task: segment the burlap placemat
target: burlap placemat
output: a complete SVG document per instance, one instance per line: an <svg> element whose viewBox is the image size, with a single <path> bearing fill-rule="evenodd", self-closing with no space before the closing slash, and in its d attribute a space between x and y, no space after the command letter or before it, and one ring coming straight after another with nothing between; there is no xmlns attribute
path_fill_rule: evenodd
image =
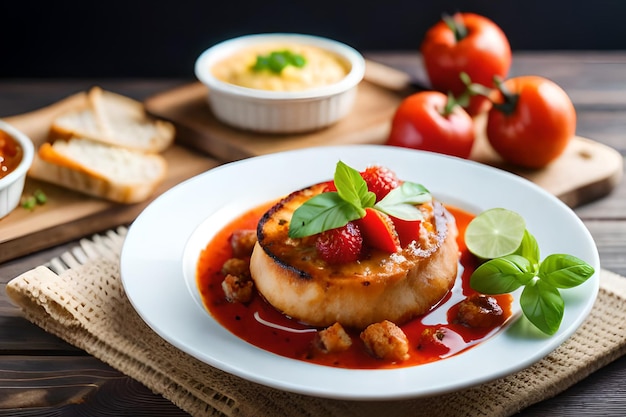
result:
<svg viewBox="0 0 626 417"><path fill-rule="evenodd" d="M126 229L120 229L86 239L75 250L15 278L7 284L7 293L15 303L21 307L29 320L141 382L194 416L342 416L509 416L530 405L559 393L626 352L626 279L605 270L601 270L601 289L596 303L589 317L575 334L553 353L534 365L520 372L474 388L435 397L389 402L378 401L360 402L322 399L284 392L255 384L213 368L180 351L156 335L138 316L126 297L120 280L119 257Z"/></svg>

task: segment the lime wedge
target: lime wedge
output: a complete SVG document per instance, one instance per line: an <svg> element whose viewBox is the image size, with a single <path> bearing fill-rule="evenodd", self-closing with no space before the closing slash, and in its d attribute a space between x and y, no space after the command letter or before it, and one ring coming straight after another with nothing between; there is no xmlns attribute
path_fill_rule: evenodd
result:
<svg viewBox="0 0 626 417"><path fill-rule="evenodd" d="M465 232L465 242L468 249L471 253L482 259L492 259L497 258L511 254L518 249L522 241L526 227L524 218L519 214L513 211L502 208L494 208L485 211L476 216L468 225Z"/></svg>

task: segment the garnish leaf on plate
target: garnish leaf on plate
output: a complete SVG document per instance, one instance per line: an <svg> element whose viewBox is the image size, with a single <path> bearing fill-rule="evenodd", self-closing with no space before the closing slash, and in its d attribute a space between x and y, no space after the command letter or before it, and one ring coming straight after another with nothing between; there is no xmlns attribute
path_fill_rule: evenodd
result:
<svg viewBox="0 0 626 417"><path fill-rule="evenodd" d="M391 190L380 202L376 203L376 196L373 192L368 190L367 184L360 172L339 160L336 166L334 177L334 184L337 191L324 192L311 198L295 210L290 223L289 236L293 238L300 238L309 236L346 225L349 221L353 221L364 217L366 213L366 208L372 208L405 220L423 220L422 212L415 206L431 200L431 196L427 189L422 185L404 181L399 187Z"/></svg>
<svg viewBox="0 0 626 417"><path fill-rule="evenodd" d="M380 201L373 207L389 215L405 220L423 220L423 215L417 207L417 205L431 201L432 197L429 191L423 185L410 182L403 182L400 186L392 190Z"/></svg>
<svg viewBox="0 0 626 417"><path fill-rule="evenodd" d="M539 246L534 236L526 228L518 248L511 254L488 260L475 269L470 278L470 286L477 291L486 294L501 294L511 292L523 286L520 298L520 304L523 314L531 323L545 334L552 335L558 331L564 314L564 300L559 290L575 287L583 283L595 273L594 268L584 261L574 256L566 254L551 254L541 261ZM494 234L498 231L500 225L494 224Z"/></svg>

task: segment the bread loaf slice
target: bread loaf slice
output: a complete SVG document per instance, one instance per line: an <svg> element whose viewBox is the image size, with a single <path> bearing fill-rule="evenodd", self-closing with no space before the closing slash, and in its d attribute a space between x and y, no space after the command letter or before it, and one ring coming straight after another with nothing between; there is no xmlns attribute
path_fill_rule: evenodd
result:
<svg viewBox="0 0 626 417"><path fill-rule="evenodd" d="M30 177L59 185L94 196L104 198L115 202L129 204L146 200L164 180L167 170L167 163L162 155L154 153L146 153L104 144L84 138L73 138L68 140L57 140L52 143L45 143L39 149L29 171Z"/></svg>
<svg viewBox="0 0 626 417"><path fill-rule="evenodd" d="M89 89L86 106L60 115L52 121L50 132L50 140L67 139L74 137L86 138L113 146L118 146L145 152L161 152L167 148L173 143L175 135L175 128L173 124L167 121L155 118L146 113L143 103L126 96L111 92L96 86Z"/></svg>

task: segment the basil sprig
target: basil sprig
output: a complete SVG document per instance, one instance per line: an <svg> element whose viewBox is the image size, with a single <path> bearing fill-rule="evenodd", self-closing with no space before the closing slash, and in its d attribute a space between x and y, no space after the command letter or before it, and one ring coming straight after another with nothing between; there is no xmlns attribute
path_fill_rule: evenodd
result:
<svg viewBox="0 0 626 417"><path fill-rule="evenodd" d="M480 265L473 273L470 278L470 286L475 290L484 294L502 294L512 292L523 286L520 298L520 304L523 314L531 323L545 334L552 335L559 329L564 313L564 300L559 290L575 287L583 283L595 273L594 268L582 260L574 256L565 254L551 254L540 262L540 251L535 237L526 230L519 248L513 254L490 260Z"/></svg>
<svg viewBox="0 0 626 417"><path fill-rule="evenodd" d="M365 217L365 208L372 208L405 220L423 220L423 215L416 205L430 201L432 197L427 189L418 183L404 182L398 187L390 191L382 200L377 203L375 194L368 190L367 184L358 171L339 160L336 166L334 177L334 183L337 191L325 192L317 195L308 200L294 211L289 229L289 237L298 238L309 236L346 225L349 221L353 221Z"/></svg>
<svg viewBox="0 0 626 417"><path fill-rule="evenodd" d="M286 50L282 50L280 51L273 51L266 55L258 55L255 63L252 68L255 71L267 70L276 74L279 74L289 65L299 68L303 68L306 63L306 59L302 55Z"/></svg>

